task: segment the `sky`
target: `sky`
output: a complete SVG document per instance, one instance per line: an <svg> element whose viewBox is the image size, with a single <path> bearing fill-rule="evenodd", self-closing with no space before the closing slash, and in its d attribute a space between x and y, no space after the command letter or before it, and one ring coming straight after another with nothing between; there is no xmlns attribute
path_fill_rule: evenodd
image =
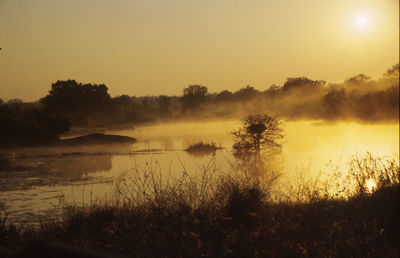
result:
<svg viewBox="0 0 400 258"><path fill-rule="evenodd" d="M183 88L193 84L200 84L208 87L210 93L226 89L234 91L248 85L263 91L272 85L282 85L288 77L306 76L312 79L338 83L361 72L378 79L391 65L399 62L399 0L338 0L332 1L310 0L149 0L0 0L0 82L0 99L7 100L17 98L27 101L35 101L46 95L52 84L58 80L72 79L84 83L105 83L112 97L124 94L137 96L154 95L181 95Z"/></svg>

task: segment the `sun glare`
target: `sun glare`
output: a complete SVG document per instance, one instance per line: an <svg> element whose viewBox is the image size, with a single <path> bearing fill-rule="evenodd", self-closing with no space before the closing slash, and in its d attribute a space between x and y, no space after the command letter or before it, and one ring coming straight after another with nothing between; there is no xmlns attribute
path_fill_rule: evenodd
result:
<svg viewBox="0 0 400 258"><path fill-rule="evenodd" d="M372 179L368 179L366 182L366 187L369 193L371 193L375 190L377 186L374 180Z"/></svg>
<svg viewBox="0 0 400 258"><path fill-rule="evenodd" d="M360 27L366 27L368 24L368 19L366 17L362 16L363 17L359 17L357 20L357 25Z"/></svg>
<svg viewBox="0 0 400 258"><path fill-rule="evenodd" d="M353 13L352 18L352 23L354 28L358 31L365 31L370 30L373 26L372 22L373 18L373 16L369 13L363 12L361 12L357 14Z"/></svg>

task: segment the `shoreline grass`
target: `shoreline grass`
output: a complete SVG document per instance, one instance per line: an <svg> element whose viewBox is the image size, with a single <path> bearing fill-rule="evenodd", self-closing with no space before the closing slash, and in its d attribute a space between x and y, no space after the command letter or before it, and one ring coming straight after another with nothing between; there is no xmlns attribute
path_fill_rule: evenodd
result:
<svg viewBox="0 0 400 258"><path fill-rule="evenodd" d="M351 165L352 169L344 180L353 180L346 197L336 195L321 187L317 189L305 182L298 188L293 190L292 194L302 197L298 199L283 196L278 200L273 199L271 187L277 177L256 178L237 173L215 176L212 168L197 177L192 177L185 173L181 177L174 180L163 179L161 174L150 168L143 170L136 168L129 171L130 177L121 179L113 199L95 202L87 206L65 205L63 219L57 222L43 221L39 229L21 229L6 223L6 216L0 216L0 257L14 257L29 253L43 252L44 244L54 241L83 250L99 250L107 254L137 257L228 256L249 257L398 257L400 252L400 183L400 171L397 163L380 161L369 156L357 160ZM364 184L369 177L375 180L377 186L369 191Z"/></svg>

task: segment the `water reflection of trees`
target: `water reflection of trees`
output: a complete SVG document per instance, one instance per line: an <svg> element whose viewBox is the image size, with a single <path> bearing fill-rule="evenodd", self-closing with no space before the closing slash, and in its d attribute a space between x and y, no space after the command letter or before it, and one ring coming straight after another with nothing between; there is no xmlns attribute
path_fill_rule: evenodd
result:
<svg viewBox="0 0 400 258"><path fill-rule="evenodd" d="M86 155L69 155L65 156L48 158L45 160L43 160L44 168L49 171L54 172L59 178L64 179L80 179L84 175L103 171L107 171L111 170L112 166L112 154L103 154L99 155L95 154L88 154Z"/></svg>
<svg viewBox="0 0 400 258"><path fill-rule="evenodd" d="M190 156L198 158L202 158L208 156L215 156L216 154L216 150L200 150L202 151L188 152L187 152Z"/></svg>
<svg viewBox="0 0 400 258"><path fill-rule="evenodd" d="M29 189L33 187L66 184L85 178L89 178L94 176L93 173L105 171L110 171L112 167L112 154L103 154L99 155L95 154L71 154L58 155L43 157L29 157L12 159L8 159L6 163L3 163L0 170L0 191L5 191L21 189L24 190Z"/></svg>

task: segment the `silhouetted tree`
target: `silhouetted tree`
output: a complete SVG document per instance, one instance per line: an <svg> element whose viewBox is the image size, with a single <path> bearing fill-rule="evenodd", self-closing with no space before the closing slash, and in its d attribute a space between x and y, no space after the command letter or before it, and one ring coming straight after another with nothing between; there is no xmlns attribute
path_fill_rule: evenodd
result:
<svg viewBox="0 0 400 258"><path fill-rule="evenodd" d="M236 99L240 101L240 100L244 100L245 101L251 99L259 94L259 91L254 88L254 87L247 85L247 86L242 88L235 92L234 93Z"/></svg>
<svg viewBox="0 0 400 258"><path fill-rule="evenodd" d="M170 108L171 98L169 97L164 95L160 95L158 98L159 108L159 113L162 117L167 118L165 117L170 117L169 106Z"/></svg>
<svg viewBox="0 0 400 258"><path fill-rule="evenodd" d="M207 87L199 85L191 85L187 88L184 88L183 93L184 96L206 96L208 92L208 91Z"/></svg>
<svg viewBox="0 0 400 258"><path fill-rule="evenodd" d="M216 94L215 98L217 102L229 101L233 100L233 96L232 92L231 92L227 90L224 90L222 91L217 94Z"/></svg>
<svg viewBox="0 0 400 258"><path fill-rule="evenodd" d="M59 135L67 131L70 126L69 120L47 112L43 107L36 105L36 103L25 103L18 101L12 100L0 106L0 145L20 145L45 143L47 142L56 140Z"/></svg>
<svg viewBox="0 0 400 258"><path fill-rule="evenodd" d="M188 87L183 89L183 98L182 96L183 107L184 111L190 111L196 108L197 108L201 107L199 106L205 103L207 99L207 95L208 91L207 87L199 85L191 85Z"/></svg>
<svg viewBox="0 0 400 258"><path fill-rule="evenodd" d="M111 99L112 105L112 106L121 108L124 107L128 106L131 102L130 97L127 95L120 95L122 96L118 96Z"/></svg>
<svg viewBox="0 0 400 258"><path fill-rule="evenodd" d="M389 120L398 122L399 116L399 87L394 86L384 91L380 91L369 93L359 96L355 97L353 100L355 104L354 112L356 117L360 118L366 121Z"/></svg>
<svg viewBox="0 0 400 258"><path fill-rule="evenodd" d="M322 88L326 83L325 81L319 80L312 80L306 77L298 77L294 78L288 78L282 87L282 90L286 92L289 91L296 89L306 93L308 93L312 91L318 91L322 89Z"/></svg>
<svg viewBox="0 0 400 258"><path fill-rule="evenodd" d="M344 88L342 88L339 90L333 89L329 91L326 95L323 96L322 101L323 106L326 110L327 114L329 118L336 118L341 116L344 106L345 101L346 103L347 97L346 92Z"/></svg>
<svg viewBox="0 0 400 258"><path fill-rule="evenodd" d="M400 71L400 67L399 63L398 63L394 65L385 72L384 76L389 77L394 77L399 78Z"/></svg>
<svg viewBox="0 0 400 258"><path fill-rule="evenodd" d="M371 78L371 77L366 75L362 73L360 74L359 74L350 78L345 81L347 83L355 84L359 84L370 80Z"/></svg>
<svg viewBox="0 0 400 258"><path fill-rule="evenodd" d="M136 122L138 119L137 108L134 103L131 97L127 95L122 95L112 98L110 101L110 108L107 113L106 111L106 116L104 119L106 123L120 124Z"/></svg>
<svg viewBox="0 0 400 258"><path fill-rule="evenodd" d="M275 85L271 85L268 89L264 91L265 95L269 97L274 97L278 96L282 88L279 86Z"/></svg>
<svg viewBox="0 0 400 258"><path fill-rule="evenodd" d="M251 160L249 165L253 166L256 172L258 172L258 167L264 165L261 159L261 155L271 155L280 151L281 147L280 141L283 137L283 130L280 121L274 117L267 114L261 115L248 115L242 122L242 127L232 133L234 137L233 151L235 156L248 161Z"/></svg>
<svg viewBox="0 0 400 258"><path fill-rule="evenodd" d="M104 111L110 103L110 95L107 93L108 89L104 84L96 85L98 84L86 84L78 83L74 80L67 80L65 81L58 81L53 83L48 95L41 99L41 102L48 108L49 112L66 115L69 119L75 123L82 124L86 124L87 116L100 111Z"/></svg>
<svg viewBox="0 0 400 258"><path fill-rule="evenodd" d="M173 118L180 117L183 111L183 105L180 97L172 96L174 97L171 97L169 105L169 113L172 119Z"/></svg>

